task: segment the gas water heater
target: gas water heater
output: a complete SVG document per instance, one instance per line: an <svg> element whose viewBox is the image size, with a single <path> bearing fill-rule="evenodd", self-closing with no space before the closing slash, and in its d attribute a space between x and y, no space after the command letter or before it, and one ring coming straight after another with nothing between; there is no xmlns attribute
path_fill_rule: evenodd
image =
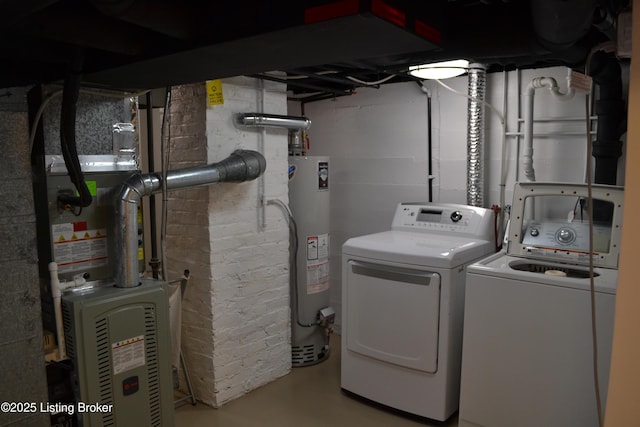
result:
<svg viewBox="0 0 640 427"><path fill-rule="evenodd" d="M291 300L292 326L292 367L298 367L314 364L325 360L329 354L329 337L335 316L334 310L329 306L329 257L330 253L329 230L330 199L329 184L329 158L325 156L289 156L289 202L295 224L296 235L292 237Z"/></svg>

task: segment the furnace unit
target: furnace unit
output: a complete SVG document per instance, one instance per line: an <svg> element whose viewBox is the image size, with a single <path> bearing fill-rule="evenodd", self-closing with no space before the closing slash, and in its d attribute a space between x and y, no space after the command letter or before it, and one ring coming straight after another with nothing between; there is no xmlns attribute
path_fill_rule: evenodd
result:
<svg viewBox="0 0 640 427"><path fill-rule="evenodd" d="M90 412L77 414L82 426L98 426L105 427L127 425L156 427L173 425L173 387L171 371L171 352L169 332L168 300L166 283L151 279L144 279L142 284L134 288L94 287L85 291L81 289L67 292L62 298L63 314L67 354L74 362L72 384L80 402L88 404L99 402L101 406Z"/></svg>

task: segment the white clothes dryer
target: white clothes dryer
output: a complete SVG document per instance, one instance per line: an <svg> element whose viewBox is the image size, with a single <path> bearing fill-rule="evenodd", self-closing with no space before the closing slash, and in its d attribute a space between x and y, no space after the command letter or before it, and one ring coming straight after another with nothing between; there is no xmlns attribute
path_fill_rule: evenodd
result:
<svg viewBox="0 0 640 427"><path fill-rule="evenodd" d="M343 312L341 370L341 385L342 389L383 405L422 417L443 421L458 409L465 274L467 265L494 252L494 213L488 209L450 204L416 204L402 203L397 206L390 231L352 238L343 244L342 305Z"/></svg>
<svg viewBox="0 0 640 427"><path fill-rule="evenodd" d="M459 422L459 427L598 427L594 374L589 259L589 224L580 213L564 215L564 219L552 218L525 220L525 199L535 198L537 206L541 197L567 198L569 206L583 206L587 191L584 185L525 183L516 185L507 250L470 265L467 274ZM598 366L598 376L603 408L606 402L614 318L623 193L620 187L594 186L592 198L610 206L608 219L593 225L593 270ZM560 198L547 206L561 205Z"/></svg>

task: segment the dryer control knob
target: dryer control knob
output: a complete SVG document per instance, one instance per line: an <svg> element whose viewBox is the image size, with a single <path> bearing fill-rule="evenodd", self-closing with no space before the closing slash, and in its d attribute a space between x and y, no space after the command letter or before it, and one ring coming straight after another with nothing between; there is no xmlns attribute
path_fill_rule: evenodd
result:
<svg viewBox="0 0 640 427"><path fill-rule="evenodd" d="M459 211L454 211L451 215L450 217L453 222L457 222L461 220L462 218L462 213Z"/></svg>

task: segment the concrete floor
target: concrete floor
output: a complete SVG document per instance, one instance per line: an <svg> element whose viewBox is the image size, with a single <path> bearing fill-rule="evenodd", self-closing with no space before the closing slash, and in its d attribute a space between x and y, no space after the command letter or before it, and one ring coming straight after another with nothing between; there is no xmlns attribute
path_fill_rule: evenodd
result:
<svg viewBox="0 0 640 427"><path fill-rule="evenodd" d="M313 366L293 369L291 373L246 395L228 403L215 410L199 402L195 407L187 403L176 410L176 427L267 427L271 426L286 427L319 427L334 426L356 427L360 426L373 427L395 427L428 426L453 427L458 425L456 414L445 423L429 422L407 418L365 403L344 394L340 388L340 337L334 336L331 341L332 353L327 361Z"/></svg>

